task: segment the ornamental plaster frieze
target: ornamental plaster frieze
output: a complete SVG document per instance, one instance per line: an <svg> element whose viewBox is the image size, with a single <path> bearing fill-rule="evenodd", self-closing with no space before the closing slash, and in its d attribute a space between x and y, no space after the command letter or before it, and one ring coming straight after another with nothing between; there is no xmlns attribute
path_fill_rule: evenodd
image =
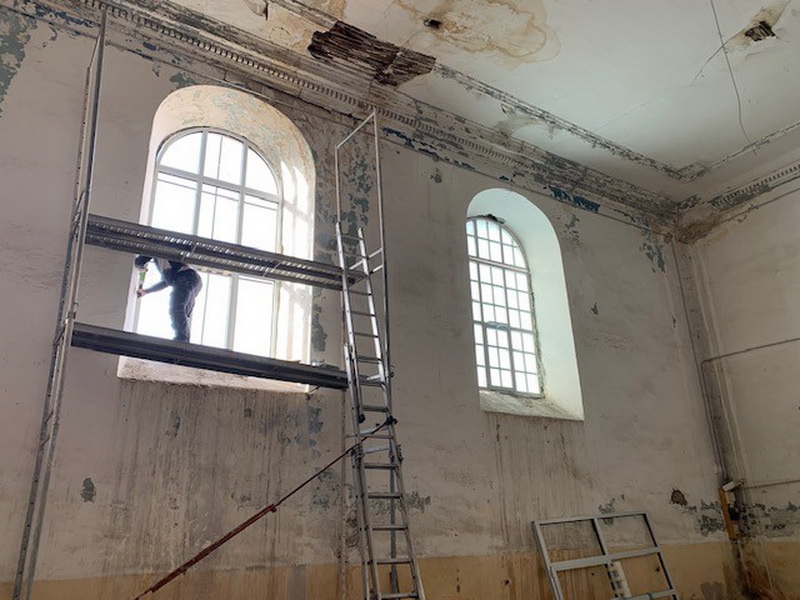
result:
<svg viewBox="0 0 800 600"><path fill-rule="evenodd" d="M143 0L0 0L2 5L87 35L94 35L100 11L106 5L109 9L111 30L124 36L115 35L110 42L156 61L164 61L163 53L171 54L170 64L253 90L261 85L338 115L362 117L376 107L387 139L461 167L487 174L505 183L534 191L548 193L558 200L583 209L608 212L639 224L651 222L669 226L675 218L675 206L665 197L504 135L500 132L415 100L391 87L364 78L363 74L307 57L169 1Z"/></svg>

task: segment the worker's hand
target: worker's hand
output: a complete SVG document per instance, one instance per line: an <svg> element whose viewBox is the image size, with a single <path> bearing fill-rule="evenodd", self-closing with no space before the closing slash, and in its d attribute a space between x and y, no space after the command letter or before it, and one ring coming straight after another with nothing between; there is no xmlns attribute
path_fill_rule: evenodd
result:
<svg viewBox="0 0 800 600"><path fill-rule="evenodd" d="M139 288L136 291L136 296L140 298L147 294L148 293L145 289Z"/></svg>

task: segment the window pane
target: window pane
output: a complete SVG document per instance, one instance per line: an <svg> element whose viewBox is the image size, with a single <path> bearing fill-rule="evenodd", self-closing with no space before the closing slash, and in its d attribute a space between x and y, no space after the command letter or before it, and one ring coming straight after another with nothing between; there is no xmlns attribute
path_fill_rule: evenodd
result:
<svg viewBox="0 0 800 600"><path fill-rule="evenodd" d="M485 365L485 350L483 344L477 344L475 349L476 355L476 363L480 366Z"/></svg>
<svg viewBox="0 0 800 600"><path fill-rule="evenodd" d="M478 257L486 259L490 258L489 242L486 240L478 238Z"/></svg>
<svg viewBox="0 0 800 600"><path fill-rule="evenodd" d="M503 259L502 254L501 244L492 242L490 245L490 260L497 262L502 262Z"/></svg>
<svg viewBox="0 0 800 600"><path fill-rule="evenodd" d="M274 284L268 281L239 278L233 348L236 351L265 356L270 355L273 317Z"/></svg>
<svg viewBox="0 0 800 600"><path fill-rule="evenodd" d="M160 173L157 178L151 225L154 227L188 234L193 233L194 225L194 213L196 198L196 182L189 180Z"/></svg>
<svg viewBox="0 0 800 600"><path fill-rule="evenodd" d="M500 242L500 229L497 223L493 222L487 222L488 231L489 239L494 242Z"/></svg>
<svg viewBox="0 0 800 600"><path fill-rule="evenodd" d="M277 183L273 174L264 160L255 152L251 149L248 149L247 158L247 164L246 187L276 195L278 194Z"/></svg>
<svg viewBox="0 0 800 600"><path fill-rule="evenodd" d="M475 256L477 251L476 245L475 238L470 236L469 238L468 236L468 255L471 256Z"/></svg>
<svg viewBox="0 0 800 600"><path fill-rule="evenodd" d="M248 195L244 207L244 212L242 226L241 244L247 246L273 252L276 250L277 222L277 204L270 202L266 202Z"/></svg>
<svg viewBox="0 0 800 600"><path fill-rule="evenodd" d="M200 322L202 326L201 343L205 345L223 348L226 347L228 327L231 283L231 276L209 273L201 293L205 296L203 305L204 315L193 315L193 324Z"/></svg>
<svg viewBox="0 0 800 600"><path fill-rule="evenodd" d="M164 290L158 293L149 294L139 299L138 316L136 332L142 334L167 339L172 339L174 334L171 325L171 321L169 313L169 305L170 295L169 290ZM143 287L148 288L161 281L161 276L158 270L151 261L148 265L147 275Z"/></svg>
<svg viewBox="0 0 800 600"><path fill-rule="evenodd" d="M200 165L200 153L202 137L202 132L196 132L179 138L169 143L161 157L160 165L190 172L191 173L198 173Z"/></svg>
<svg viewBox="0 0 800 600"><path fill-rule="evenodd" d="M214 186L204 185L201 197L201 209L198 227L198 235L232 243L237 241L239 193Z"/></svg>
<svg viewBox="0 0 800 600"><path fill-rule="evenodd" d="M235 139L215 133L208 133L205 159L204 176L239 185L242 180L243 154L244 148L243 144Z"/></svg>

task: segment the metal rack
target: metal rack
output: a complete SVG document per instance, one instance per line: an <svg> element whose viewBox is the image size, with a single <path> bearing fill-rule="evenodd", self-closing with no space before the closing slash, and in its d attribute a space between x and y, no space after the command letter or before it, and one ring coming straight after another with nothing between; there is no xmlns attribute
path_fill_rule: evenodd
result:
<svg viewBox="0 0 800 600"><path fill-rule="evenodd" d="M626 512L599 515L595 516L553 519L534 521L532 525L550 581L552 590L556 600L566 600L559 574L567 572L598 567L604 567L608 576L610 589L614 598L630 600L652 600L660 598L680 599L674 586L661 550L646 512ZM560 561L552 561L543 531L545 527L566 525L586 522L590 525L594 544L599 548L600 552L596 555ZM609 545L602 532L601 521L609 522L616 519L640 519L647 534L647 547L626 551L610 552ZM657 558L666 588L647 592L634 596L630 594L623 568L623 561L653 556Z"/></svg>
<svg viewBox="0 0 800 600"><path fill-rule="evenodd" d="M424 598L417 564L412 551L401 472L402 456L395 437L392 413L386 264L384 252L383 204L380 188L377 121L375 112L336 147L339 266L312 261L90 214L96 141L108 8L104 5L96 46L87 71L78 171L48 381L28 503L11 600L31 599L50 478L55 454L69 350L73 347L218 371L352 391L356 446L353 459L359 501L365 598L376 600ZM348 340L345 346L347 371L268 358L152 337L76 322L84 248L88 246L188 262L193 265L342 291ZM376 254L362 256L360 261L348 262L341 222L342 206L339 190L339 149L372 120L377 167L381 269L369 268L368 263ZM370 301L371 308L372 337L376 354L371 357L359 353L354 338L366 334L357 330L358 310L353 307L356 294ZM390 523L380 526L370 520L371 502L389 501ZM376 492L367 480L367 470L389 473L389 492ZM378 427L385 433L358 429L367 412L377 412L386 420ZM378 559L372 537L377 532L389 533L389 552L387 558ZM398 565L409 565L412 591L399 592ZM390 591L382 592L377 565L390 565ZM378 389L381 399L375 406L363 402L362 388ZM370 278L381 270L383 297L379 303ZM364 455L382 452L386 459L384 463L364 461ZM388 442L383 450L370 445L378 436ZM402 535L407 554L398 556L398 535ZM378 373L365 373L364 362L378 368ZM382 311L383 327L378 327L378 305ZM366 284L369 294L356 288ZM363 235L359 247L365 253Z"/></svg>

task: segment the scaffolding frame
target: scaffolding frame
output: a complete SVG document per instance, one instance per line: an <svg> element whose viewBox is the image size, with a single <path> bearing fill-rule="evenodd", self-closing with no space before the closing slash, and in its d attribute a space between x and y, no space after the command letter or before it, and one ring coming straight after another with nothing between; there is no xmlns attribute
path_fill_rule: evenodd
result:
<svg viewBox="0 0 800 600"><path fill-rule="evenodd" d="M87 228L96 150L96 137L109 7L103 6L101 17L100 28L86 76L83 119L81 128L75 196L68 240L47 386L30 491L11 600L30 599L32 591L48 491L56 447L67 362L75 321L84 246L83 242Z"/></svg>
<svg viewBox="0 0 800 600"><path fill-rule="evenodd" d="M341 259L340 266L245 247L206 238L169 231L92 214L91 207L105 48L107 41L109 5L103 4L98 34L86 74L83 116L78 154L76 181L49 372L31 484L11 600L30 600L32 596L50 481L54 463L69 352L72 347L211 370L292 382L340 390L376 385L374 377L353 371L280 360L147 336L77 322L78 302L85 246L90 245L116 251L153 256L226 271L298 283L342 292L343 298L353 286L366 282L369 287L372 274L366 265L371 256L350 265ZM341 256L341 199L339 193L339 149L368 123L372 123L378 185L378 214L382 263L383 307L383 334L380 344L376 344L385 376L382 385L385 401L386 421L368 433L359 435L352 454L362 456L363 445L382 428L389 429L398 473L402 457L394 439L394 420L391 416L391 366L389 350L388 281L384 248L385 233L377 115L374 111L336 147L337 235ZM395 535L402 530L395 523L395 510L398 506L405 513L401 478L400 491L393 486L391 539L391 563L393 586L397 587ZM412 554L412 576L418 593L370 594L370 600L387 600L394 598L424 598L415 559ZM405 516L405 540L410 551L410 536Z"/></svg>

